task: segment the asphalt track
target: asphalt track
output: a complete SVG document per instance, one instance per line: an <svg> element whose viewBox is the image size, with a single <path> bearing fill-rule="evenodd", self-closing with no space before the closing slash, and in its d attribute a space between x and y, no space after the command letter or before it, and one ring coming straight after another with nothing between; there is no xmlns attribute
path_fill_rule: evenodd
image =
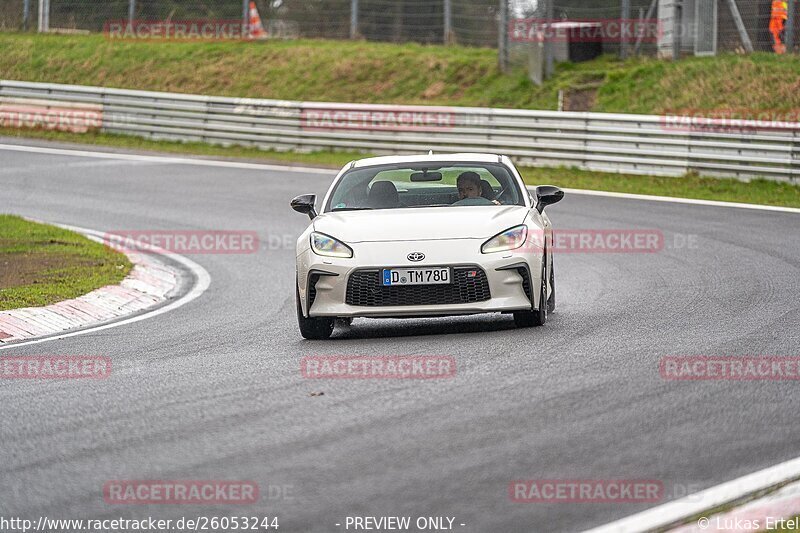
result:
<svg viewBox="0 0 800 533"><path fill-rule="evenodd" d="M80 336L2 351L2 355L94 354L112 357L113 373L109 379L60 381L0 380L0 516L68 518L219 516L279 516L281 531L343 531L345 516L451 516L458 531L576 531L626 516L654 504L522 504L509 501L508 484L513 479L653 479L663 481L667 500L799 456L798 382L665 381L659 376L658 361L665 355L800 355L800 216L795 214L573 195L548 210L556 228L642 228L663 230L667 248L656 254L562 254L556 257L558 309L544 328L517 330L509 316L496 315L422 320L358 320L326 342L302 341L296 328L293 297L294 256L283 240L293 241L309 221L287 207L292 196L306 192L324 193L332 175L0 151L0 211L93 229L256 230L262 249L253 255L192 255L211 274L211 287L192 303L156 318ZM101 496L104 482L117 479L199 479L256 480L262 498L252 506L107 505ZM305 355L454 355L457 377L443 380L307 380L300 375L299 360ZM271 497L269 487L291 487L289 497Z"/></svg>

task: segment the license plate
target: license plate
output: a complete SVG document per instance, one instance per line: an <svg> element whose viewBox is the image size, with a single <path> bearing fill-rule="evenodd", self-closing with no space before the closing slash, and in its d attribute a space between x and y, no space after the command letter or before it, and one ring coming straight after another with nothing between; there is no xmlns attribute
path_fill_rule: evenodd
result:
<svg viewBox="0 0 800 533"><path fill-rule="evenodd" d="M449 267L442 267L438 268L424 268L402 269L382 269L382 286L408 285L445 284L451 283L451 271Z"/></svg>

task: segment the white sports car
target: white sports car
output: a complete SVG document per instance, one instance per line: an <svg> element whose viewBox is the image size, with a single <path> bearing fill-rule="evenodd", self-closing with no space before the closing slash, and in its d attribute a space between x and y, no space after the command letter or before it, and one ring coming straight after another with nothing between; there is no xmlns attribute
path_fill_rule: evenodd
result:
<svg viewBox="0 0 800 533"><path fill-rule="evenodd" d="M359 317L427 317L496 312L512 313L517 327L542 326L556 305L552 253L552 227L544 207L562 200L564 192L554 186L539 186L532 197L508 156L469 153L459 154L376 157L350 162L339 172L325 196L320 214L316 210L316 195L300 195L291 201L292 209L310 216L312 222L298 240L296 252L296 288L297 314L301 335L308 339L326 339L333 333L335 320Z"/></svg>

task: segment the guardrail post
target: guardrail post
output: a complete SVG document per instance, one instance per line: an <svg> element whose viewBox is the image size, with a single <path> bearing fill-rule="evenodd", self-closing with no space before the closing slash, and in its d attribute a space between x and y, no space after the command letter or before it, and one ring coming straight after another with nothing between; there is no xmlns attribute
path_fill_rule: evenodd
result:
<svg viewBox="0 0 800 533"><path fill-rule="evenodd" d="M107 98L106 91L103 89L100 94L101 115L101 119L100 132L106 132L108 124L112 119L109 119L108 115L107 106Z"/></svg>
<svg viewBox="0 0 800 533"><path fill-rule="evenodd" d="M798 177L798 173L800 173L800 167L796 171L795 165L800 166L800 154L797 149L800 142L800 132L797 130L793 130L792 135L792 141L790 150L789 179L790 183L796 184L800 184L800 177Z"/></svg>
<svg viewBox="0 0 800 533"><path fill-rule="evenodd" d="M593 159L590 150L588 133L591 120L590 118L584 118L582 121L583 128L582 133L582 154L581 167L586 170L591 170L592 168Z"/></svg>

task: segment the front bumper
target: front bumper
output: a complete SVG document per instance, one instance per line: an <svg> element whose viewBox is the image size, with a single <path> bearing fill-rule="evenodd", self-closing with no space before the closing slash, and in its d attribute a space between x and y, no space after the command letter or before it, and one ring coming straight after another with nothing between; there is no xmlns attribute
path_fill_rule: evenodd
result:
<svg viewBox="0 0 800 533"><path fill-rule="evenodd" d="M538 292L529 288L540 287L541 255L530 250L482 254L479 249L483 241L474 239L378 242L348 244L354 250L354 257L349 259L334 258L318 256L309 249L302 252L297 259L298 285L304 316L311 317L401 317L455 315L526 310L539 307ZM348 282L353 272L372 269L447 266L474 266L483 270L487 278L491 297L487 300L464 303L446 303L403 305L373 306L346 304ZM421 252L426 255L424 261L413 263L406 258L410 252ZM526 287L526 274L530 278Z"/></svg>

